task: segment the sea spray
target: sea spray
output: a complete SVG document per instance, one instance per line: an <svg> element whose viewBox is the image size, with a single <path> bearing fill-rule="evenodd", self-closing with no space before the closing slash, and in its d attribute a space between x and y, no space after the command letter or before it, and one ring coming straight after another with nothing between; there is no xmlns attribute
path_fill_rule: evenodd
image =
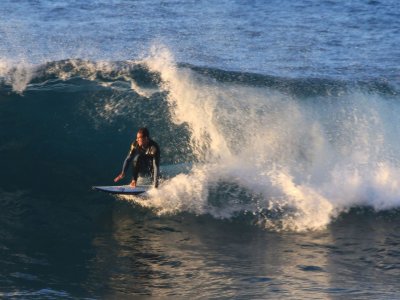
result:
<svg viewBox="0 0 400 300"><path fill-rule="evenodd" d="M30 64L23 61L16 62L14 61L8 61L0 58L0 82L6 85L10 85L15 92L20 93L24 91L31 80L35 75L36 70L34 66Z"/></svg>
<svg viewBox="0 0 400 300"><path fill-rule="evenodd" d="M34 64L23 61L16 61L0 59L0 83L11 86L13 91L19 93L23 93L27 88L29 84L33 85L38 84L42 86L49 81L56 80L67 81L71 79L77 78L94 82L101 86L117 89L130 89L144 97L149 97L159 90L157 86L158 78L153 74L149 74L145 68L141 64L134 60L116 61L94 61L79 59L69 59L51 62L46 62L38 64Z"/></svg>
<svg viewBox="0 0 400 300"><path fill-rule="evenodd" d="M399 132L399 126L390 123L391 118L398 119L397 114L389 109L394 105L382 97L355 91L342 95L320 98L304 99L269 88L253 87L236 83L222 83L199 74L187 68L177 66L171 53L163 47L155 47L146 63L151 72L159 73L162 80L162 87L168 94L167 98L175 124L187 123L191 133L191 144L198 161L191 172L177 176L165 182L161 188L150 192L151 196L145 206L154 206L159 213L192 212L196 214L210 214L219 218L230 218L244 212L266 217L261 223L270 228L290 230L304 230L324 228L335 216L353 206L369 205L377 209L391 208L400 205L400 188L396 181L398 158L389 156L400 144L392 141L388 146L387 138ZM220 198L216 206L213 200L213 191L226 188L227 181L230 186L239 186L242 191L232 195L217 193ZM280 216L275 219L270 217L274 211Z"/></svg>

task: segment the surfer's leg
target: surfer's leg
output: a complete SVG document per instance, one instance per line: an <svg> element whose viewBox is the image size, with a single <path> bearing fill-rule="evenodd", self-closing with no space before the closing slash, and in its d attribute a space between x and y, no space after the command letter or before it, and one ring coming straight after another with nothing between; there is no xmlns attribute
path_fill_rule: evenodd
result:
<svg viewBox="0 0 400 300"><path fill-rule="evenodd" d="M137 181L138 176L140 171L141 162L142 158L142 155L140 153L136 153L133 158L132 163L132 168L133 172L132 177L133 175L133 180Z"/></svg>

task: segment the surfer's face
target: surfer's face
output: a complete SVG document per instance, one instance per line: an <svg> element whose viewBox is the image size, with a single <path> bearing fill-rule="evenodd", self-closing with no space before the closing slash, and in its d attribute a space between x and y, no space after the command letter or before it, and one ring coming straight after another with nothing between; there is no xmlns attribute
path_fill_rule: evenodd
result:
<svg viewBox="0 0 400 300"><path fill-rule="evenodd" d="M137 139L138 144L140 147L145 146L146 146L148 142L148 138L143 136L141 133L138 133L137 136L136 141Z"/></svg>

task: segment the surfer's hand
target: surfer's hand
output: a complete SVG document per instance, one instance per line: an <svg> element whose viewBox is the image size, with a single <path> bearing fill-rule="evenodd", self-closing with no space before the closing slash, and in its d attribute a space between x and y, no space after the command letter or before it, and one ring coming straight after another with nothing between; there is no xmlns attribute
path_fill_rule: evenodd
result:
<svg viewBox="0 0 400 300"><path fill-rule="evenodd" d="M114 180L114 182L117 182L123 178L124 178L124 174L122 173L118 175Z"/></svg>
<svg viewBox="0 0 400 300"><path fill-rule="evenodd" d="M134 180L132 180L130 184L131 187L135 188L136 186L136 181Z"/></svg>

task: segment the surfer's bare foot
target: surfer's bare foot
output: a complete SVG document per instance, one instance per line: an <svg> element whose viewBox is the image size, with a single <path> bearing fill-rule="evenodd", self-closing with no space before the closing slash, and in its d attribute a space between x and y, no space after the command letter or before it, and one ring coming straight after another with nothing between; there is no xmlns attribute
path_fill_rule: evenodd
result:
<svg viewBox="0 0 400 300"><path fill-rule="evenodd" d="M136 181L132 180L130 184L131 187L135 188L136 186Z"/></svg>

